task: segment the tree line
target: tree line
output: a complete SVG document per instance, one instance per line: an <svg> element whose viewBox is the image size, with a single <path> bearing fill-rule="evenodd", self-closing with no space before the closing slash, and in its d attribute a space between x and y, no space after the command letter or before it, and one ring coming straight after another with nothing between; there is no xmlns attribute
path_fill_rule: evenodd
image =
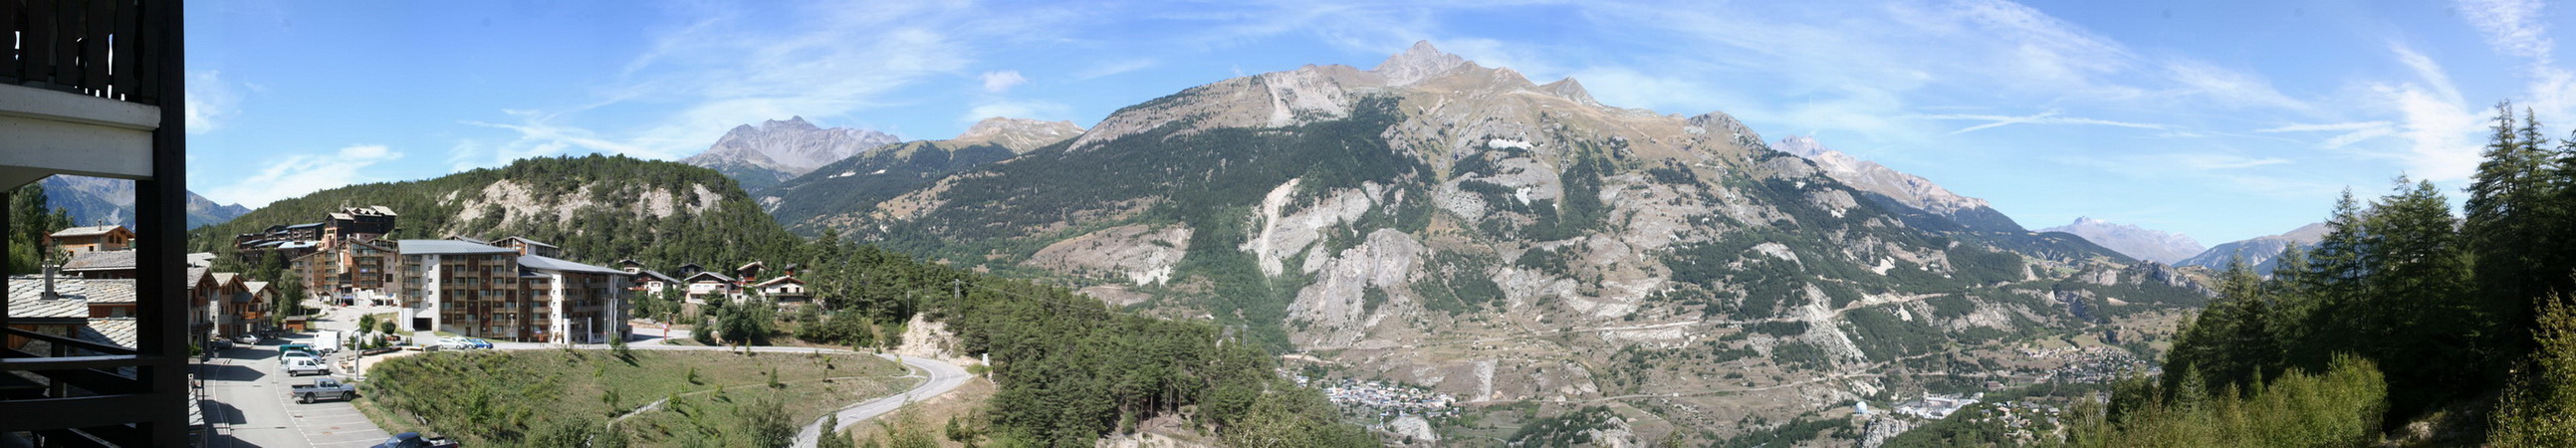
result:
<svg viewBox="0 0 2576 448"><path fill-rule="evenodd" d="M2576 446L2576 373L2576 317L2565 295L2576 280L2576 138L2550 140L2529 108L2517 116L2509 103L2499 105L2483 159L2468 189L2463 214L2454 215L2448 196L2429 182L2399 179L2389 194L2364 202L2346 191L2327 221L2330 230L2313 249L2287 248L2271 278L2256 276L2240 259L2218 276L2218 295L2201 314L2182 323L2159 378L2122 384L2091 426L2079 425L2075 440L2084 444L2183 446L2208 441L2258 445L2354 445L2384 441L2541 446ZM2393 431L2414 422L2430 422L2431 434Z"/></svg>

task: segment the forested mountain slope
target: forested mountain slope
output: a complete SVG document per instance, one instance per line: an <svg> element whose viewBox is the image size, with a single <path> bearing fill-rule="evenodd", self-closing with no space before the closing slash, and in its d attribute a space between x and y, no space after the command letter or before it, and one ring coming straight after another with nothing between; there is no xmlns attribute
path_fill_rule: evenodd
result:
<svg viewBox="0 0 2576 448"><path fill-rule="evenodd" d="M259 231L270 226L315 222L345 207L383 205L399 214L398 230L388 238L436 239L457 235L484 239L523 236L558 245L575 259L600 265L631 257L652 266L749 261L764 253L779 253L799 242L757 209L733 180L708 169L677 163L593 155L589 156L525 159L498 169L478 169L427 180L353 185L279 201L228 222L191 231L191 250L230 254L233 235Z"/></svg>
<svg viewBox="0 0 2576 448"><path fill-rule="evenodd" d="M1572 79L1537 85L1509 69L1485 68L1425 44L1367 70L1327 65L1225 80L1121 109L1078 138L980 167L934 177L900 191L848 190L836 194L887 198L826 205L786 198L781 219L798 228L828 229L955 265L1086 284L1082 291L1154 313L1240 326L1261 347L1292 352L1338 374L1423 385L1478 406L1519 402L1604 402L1613 407L1640 440L1749 440L1827 408L1972 388L1997 371L1969 376L1949 363L2012 358L2019 341L2104 331L2123 318L2201 305L2199 288L2160 264L2139 264L2064 235L2022 233L2011 239L1921 227L1803 159L1770 149L1760 136L1727 115L1669 116L1599 104ZM2002 370L2047 368L2014 360Z"/></svg>

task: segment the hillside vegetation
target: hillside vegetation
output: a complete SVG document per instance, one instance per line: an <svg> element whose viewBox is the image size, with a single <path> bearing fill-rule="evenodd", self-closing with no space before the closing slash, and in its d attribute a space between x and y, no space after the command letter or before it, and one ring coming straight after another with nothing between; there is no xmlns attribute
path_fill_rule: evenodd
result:
<svg viewBox="0 0 2576 448"><path fill-rule="evenodd" d="M800 243L753 204L733 180L708 169L684 164L597 155L524 159L502 168L478 169L426 180L352 185L279 201L225 223L200 228L190 233L190 250L215 252L229 260L234 235L259 231L270 226L315 222L345 207L387 206L400 215L397 231L387 238L434 239L460 235L488 240L517 235L561 246L574 260L602 264L630 257L655 267L694 262L714 266L786 251Z"/></svg>
<svg viewBox="0 0 2576 448"><path fill-rule="evenodd" d="M2576 316L2567 312L2569 287L2576 284L2576 142L2546 140L2527 110L2518 121L2509 105L2499 107L2491 142L2468 193L2465 216L2454 216L2447 196L2428 182L2399 181L2391 193L2365 203L2347 193L2328 219L2329 231L2313 250L2287 249L2270 279L2257 277L2241 262L2222 275L2219 298L2182 329L2160 379L2131 382L2116 392L2104 423L2077 434L2086 444L2192 446L2214 440L2274 446L2350 445L2382 440L2450 445L2576 446L2576 372Z"/></svg>

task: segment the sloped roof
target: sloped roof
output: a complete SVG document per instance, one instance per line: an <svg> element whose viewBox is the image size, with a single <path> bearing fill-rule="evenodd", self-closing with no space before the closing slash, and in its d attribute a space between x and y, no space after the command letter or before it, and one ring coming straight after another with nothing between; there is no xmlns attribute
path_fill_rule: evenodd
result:
<svg viewBox="0 0 2576 448"><path fill-rule="evenodd" d="M188 266L210 266L216 254L208 252L199 252L195 253L189 253L184 256Z"/></svg>
<svg viewBox="0 0 2576 448"><path fill-rule="evenodd" d="M662 281L666 283L680 283L679 280L658 272L650 270L638 270L637 275Z"/></svg>
<svg viewBox="0 0 2576 448"><path fill-rule="evenodd" d="M86 341L112 345L132 349L137 347L137 320L132 317L93 317L88 319L88 324L78 332L77 338Z"/></svg>
<svg viewBox="0 0 2576 448"><path fill-rule="evenodd" d="M804 282L791 276L781 276L753 285L756 287L765 287L783 283L787 283L804 284Z"/></svg>
<svg viewBox="0 0 2576 448"><path fill-rule="evenodd" d="M686 282L693 282L701 281L700 278L704 277L708 277L712 280L730 283L737 281L732 277L711 271L703 271L689 277Z"/></svg>
<svg viewBox="0 0 2576 448"><path fill-rule="evenodd" d="M44 285L41 277L29 275L9 277L8 282L8 317L12 319L88 318L87 303L77 293L86 290L83 284L76 279L56 278L56 289L60 297L49 301L43 298Z"/></svg>
<svg viewBox="0 0 2576 448"><path fill-rule="evenodd" d="M553 248L558 246L519 236L510 236L493 242L496 244L507 244L514 241L529 245L536 246Z"/></svg>
<svg viewBox="0 0 2576 448"><path fill-rule="evenodd" d="M241 274L226 272L217 272L211 274L215 285L220 288L234 283L241 280Z"/></svg>
<svg viewBox="0 0 2576 448"><path fill-rule="evenodd" d="M87 302L96 303L136 303L137 293L136 281L132 279L79 279L85 286L82 296ZM57 288L60 289L62 279L57 279ZM36 286L41 289L41 283Z"/></svg>
<svg viewBox="0 0 2576 448"><path fill-rule="evenodd" d="M515 250L466 241L458 240L421 240L407 239L398 241L398 245L404 255L432 255L516 253Z"/></svg>
<svg viewBox="0 0 2576 448"><path fill-rule="evenodd" d="M249 293L256 294L268 289L270 285L270 282L262 281L246 281L244 284L246 289Z"/></svg>
<svg viewBox="0 0 2576 448"><path fill-rule="evenodd" d="M548 257L533 255L524 255L519 258L520 265L524 267L543 270L580 272L623 275L628 274L623 270L595 266Z"/></svg>
<svg viewBox="0 0 2576 448"><path fill-rule="evenodd" d="M50 234L50 236L58 238L67 237L98 236L106 235L112 232L122 230L126 233L131 234L131 230L125 230L122 226L110 225L108 226L99 226L77 227L67 228Z"/></svg>
<svg viewBox="0 0 2576 448"><path fill-rule="evenodd" d="M78 272L112 270L130 270L136 267L136 251L130 250L115 250L111 251L92 251L75 254L63 264L61 270L65 272Z"/></svg>

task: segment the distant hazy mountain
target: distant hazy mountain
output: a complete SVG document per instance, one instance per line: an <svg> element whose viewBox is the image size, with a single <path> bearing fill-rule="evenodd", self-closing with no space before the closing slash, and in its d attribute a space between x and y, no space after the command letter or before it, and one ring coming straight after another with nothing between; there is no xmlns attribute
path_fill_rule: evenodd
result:
<svg viewBox="0 0 2576 448"><path fill-rule="evenodd" d="M49 206L65 209L78 225L134 225L135 183L129 180L63 175L58 175L42 180ZM192 228L225 222L249 212L248 208L237 205L218 204L191 191L188 195L187 214L187 227Z"/></svg>
<svg viewBox="0 0 2576 448"><path fill-rule="evenodd" d="M993 117L982 120L954 139L948 140L952 145L969 146L984 144L994 144L1011 150L1015 153L1024 153L1042 146L1059 142L1081 135L1084 129L1070 121L1056 121L1052 122L1028 119L1000 117Z"/></svg>
<svg viewBox="0 0 2576 448"><path fill-rule="evenodd" d="M1946 218L1968 231L2021 233L2024 229L2007 216L1990 208L1984 199L1958 195L1927 179L1888 168L1882 165L1827 148L1809 136L1791 136L1779 140L1771 148L1805 158L1822 168L1827 175L1869 195L1887 205L1895 205ZM1938 227L1910 221L1916 227Z"/></svg>
<svg viewBox="0 0 2576 448"><path fill-rule="evenodd" d="M2081 217L2069 225L2041 229L2042 232L2063 232L2080 236L2098 245L2138 259L2174 264L2206 250L2201 244L2187 236L2175 233L2152 230L2130 225L2114 223L2086 217Z"/></svg>
<svg viewBox="0 0 2576 448"><path fill-rule="evenodd" d="M819 128L798 116L784 121L770 120L757 125L741 125L727 133L703 153L680 161L684 163L713 169L735 179L746 191L759 191L864 151L899 142L896 136L872 130L845 128Z"/></svg>
<svg viewBox="0 0 2576 448"><path fill-rule="evenodd" d="M2258 237L2219 245L2190 258L2180 261L2177 265L2201 266L2213 269L2224 269L2233 257L2242 257L2258 274L2269 275L2278 263L2278 258L2284 249L2294 244L2303 250L2313 248L2329 229L2324 223L2313 223L2282 234Z"/></svg>

